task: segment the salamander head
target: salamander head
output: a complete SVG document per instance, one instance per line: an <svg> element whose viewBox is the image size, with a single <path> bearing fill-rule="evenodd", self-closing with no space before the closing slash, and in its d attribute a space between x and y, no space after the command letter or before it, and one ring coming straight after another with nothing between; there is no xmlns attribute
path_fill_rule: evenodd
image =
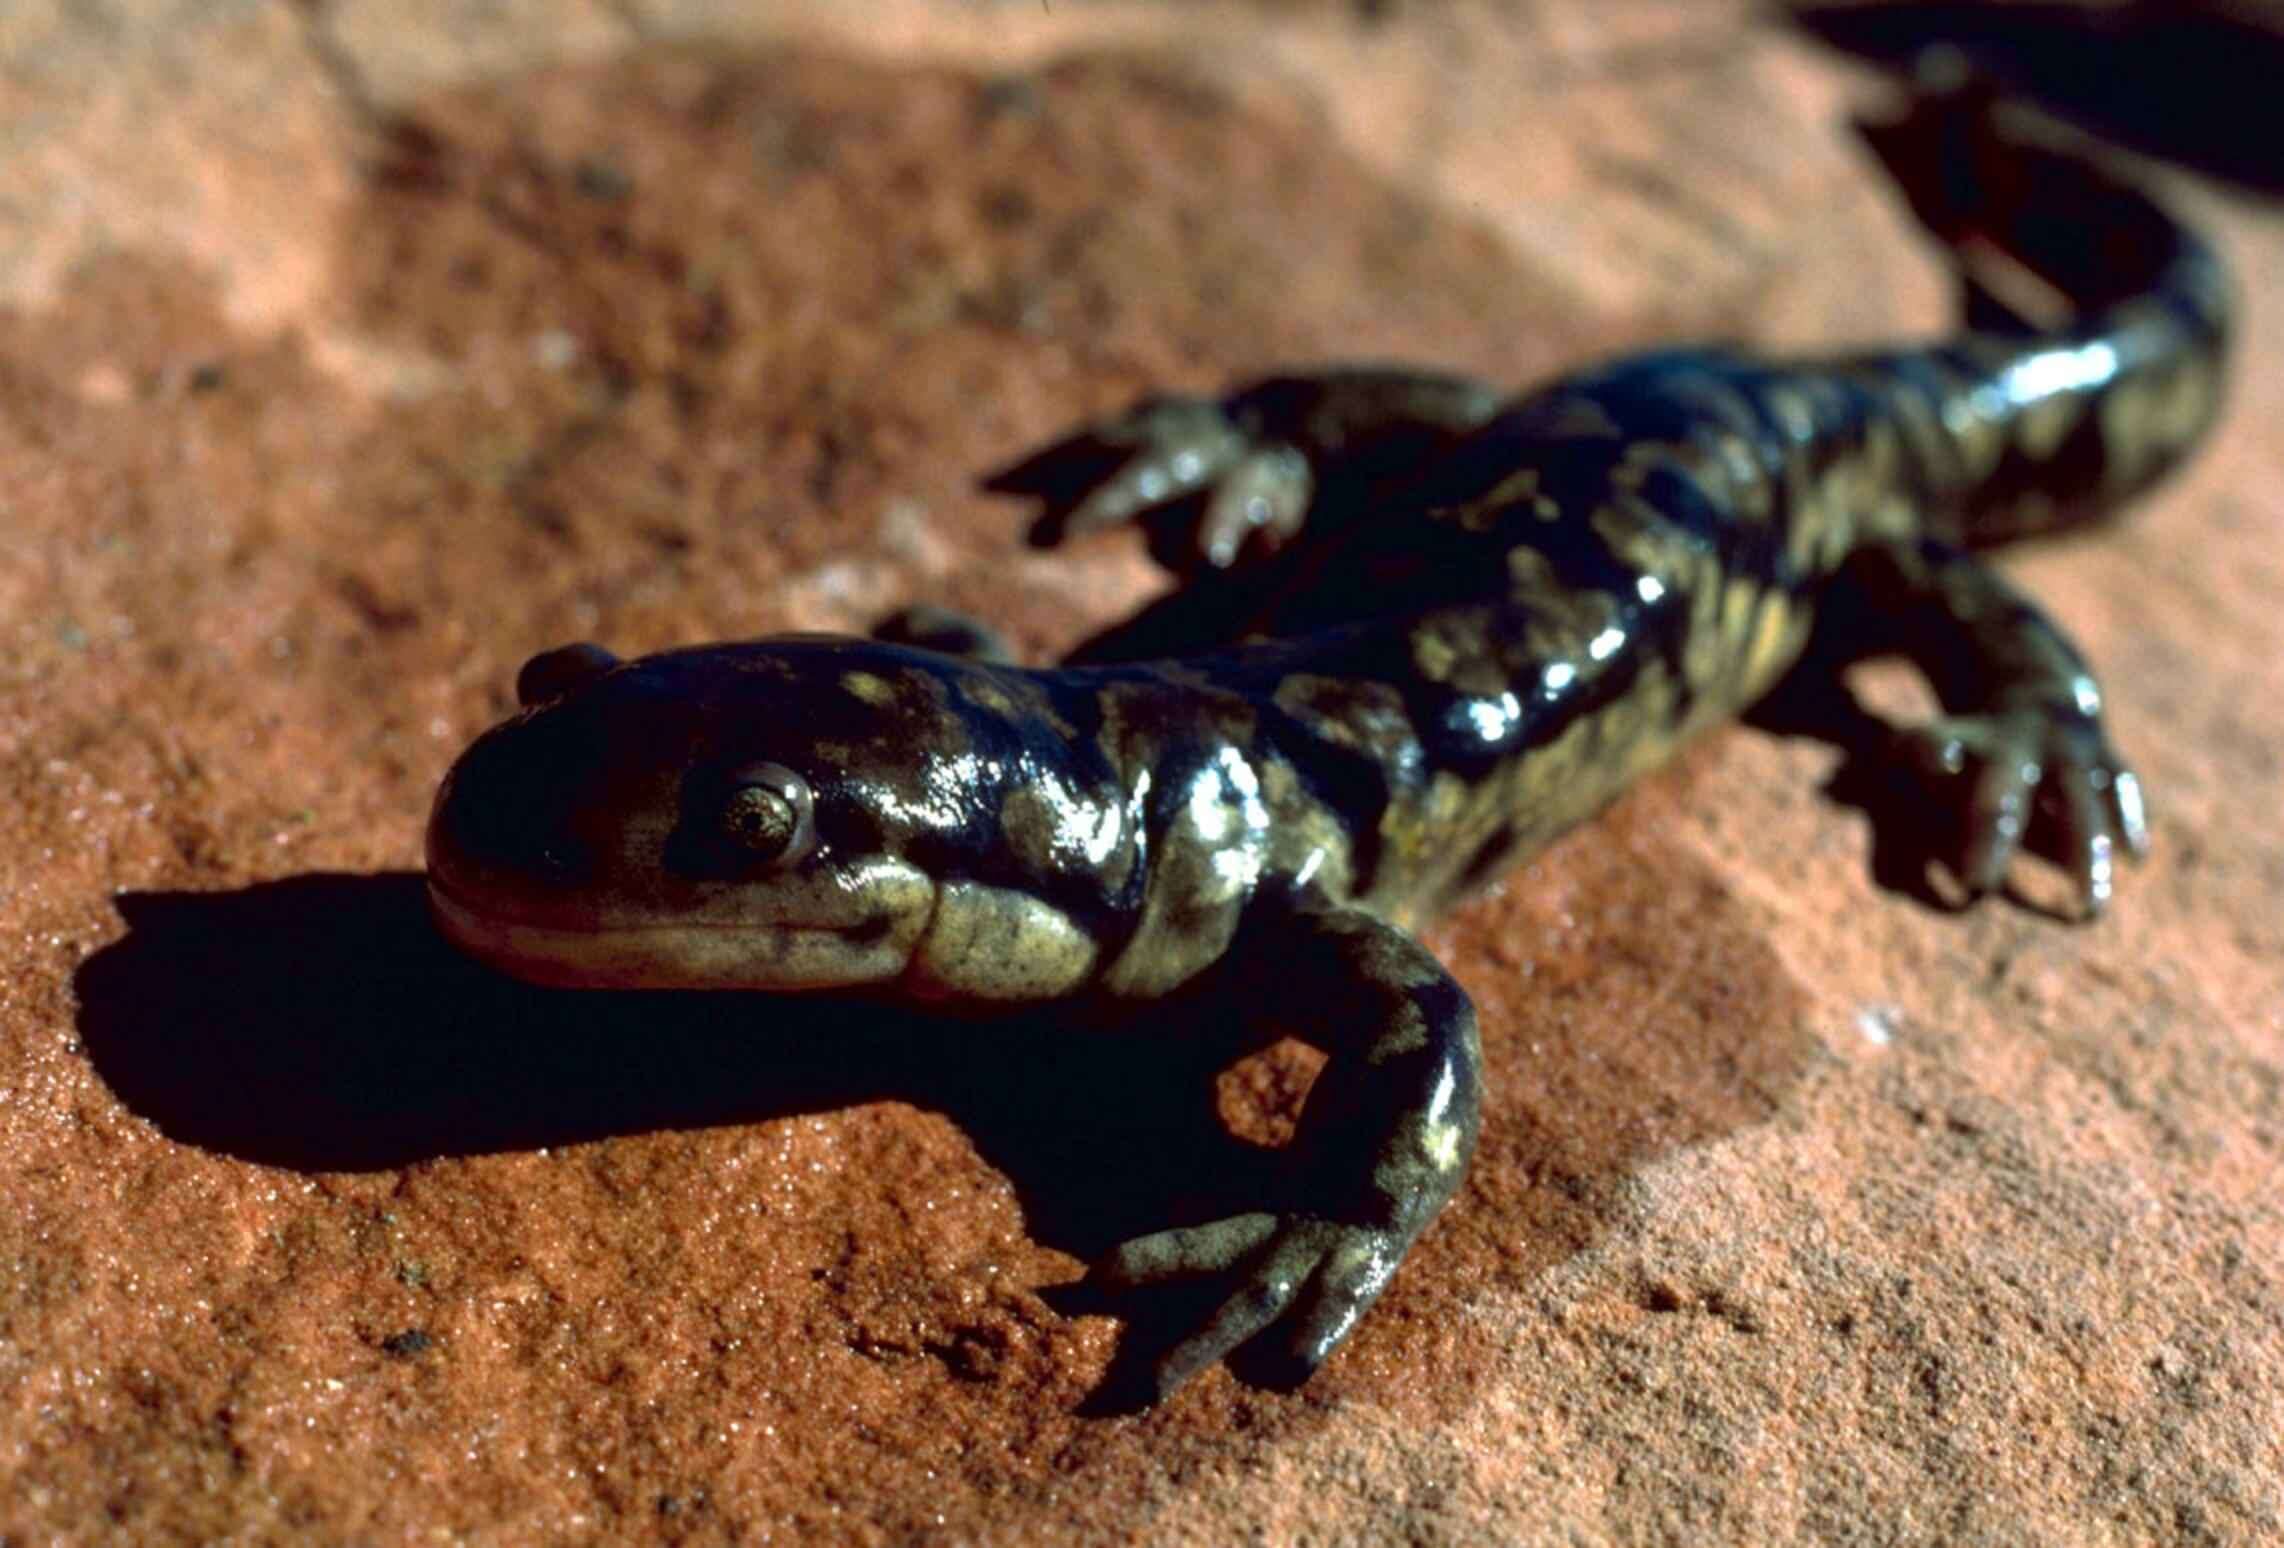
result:
<svg viewBox="0 0 2284 1548"><path fill-rule="evenodd" d="M1095 945L1056 888L1131 844L1115 782L1102 770L1075 771L1070 740L1055 733L1024 676L923 652L836 638L796 637L668 652L624 663L589 645L536 656L518 678L523 712L474 741L440 787L428 831L429 892L440 929L461 948L517 976L543 983L599 987L803 989L901 983L910 993L1032 999L1070 987L1092 968Z"/></svg>

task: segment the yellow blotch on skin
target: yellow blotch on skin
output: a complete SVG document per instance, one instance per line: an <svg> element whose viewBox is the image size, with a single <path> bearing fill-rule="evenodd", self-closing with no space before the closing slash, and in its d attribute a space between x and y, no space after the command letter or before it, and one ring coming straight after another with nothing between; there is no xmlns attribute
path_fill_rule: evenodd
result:
<svg viewBox="0 0 2284 1548"><path fill-rule="evenodd" d="M937 908L913 955L910 973L915 990L955 998L1016 1003L1051 999L1081 987L1092 973L1098 945L1063 912L1025 893L973 883L945 883L939 888Z"/></svg>
<svg viewBox="0 0 2284 1548"><path fill-rule="evenodd" d="M1020 712L1017 705L996 684L985 678L974 677L961 680L958 685L959 691L969 702L994 714L1010 720L1017 718Z"/></svg>
<svg viewBox="0 0 2284 1548"><path fill-rule="evenodd" d="M1781 593L1771 591L1762 597L1749 649L1745 678L1747 696L1756 695L1765 687L1773 684L1792 663L1807 640L1807 618Z"/></svg>
<svg viewBox="0 0 2284 1548"><path fill-rule="evenodd" d="M2078 422L2083 409L2081 401L2070 395L2059 394L2031 405L2022 415L2017 432L2017 442L2030 457L2043 461L2050 459Z"/></svg>
<svg viewBox="0 0 2284 1548"><path fill-rule="evenodd" d="M1446 681L1456 661L1456 653L1448 642L1438 635L1424 629L1414 631L1411 642L1414 665L1431 682Z"/></svg>
<svg viewBox="0 0 2284 1548"><path fill-rule="evenodd" d="M842 688L860 701L876 706L884 706L894 701L895 691L891 684L876 674L859 670L853 670L843 674L841 681Z"/></svg>

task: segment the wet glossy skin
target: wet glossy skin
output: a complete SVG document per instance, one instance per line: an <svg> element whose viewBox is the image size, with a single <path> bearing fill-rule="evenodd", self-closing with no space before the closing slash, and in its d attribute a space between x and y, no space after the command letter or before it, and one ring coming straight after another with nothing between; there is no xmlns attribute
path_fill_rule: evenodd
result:
<svg viewBox="0 0 2284 1548"><path fill-rule="evenodd" d="M1469 1000L1408 929L1599 808L1693 734L1752 705L1823 635L1843 649L1900 648L1928 672L1946 715L1898 738L1959 808L1959 876L1976 893L1999 887L2038 807L2092 909L2110 897L2115 856L2147 845L2139 788L2102 733L2099 690L2074 647L1970 548L2102 515L2168 469L2206 428L2219 400L2227 295L2212 256L2144 199L2067 156L2002 141L1973 108L1924 106L1882 146L1939 234L1994 240L2055 287L2071 315L2032 335L1974 295L1978 330L1942 346L1785 363L1701 350L1631 358L1512 399L1481 383L1371 368L1270 379L1218 401L1160 400L1048 449L998 482L1045 501L1044 540L1135 521L1190 583L1053 671L1000 664L985 632L943 615L903 620L903 644L806 637L676 651L623 664L587 645L535 657L518 685L525 711L471 746L440 791L429 837L431 896L446 935L507 971L544 982L605 987L848 988L966 1009L1067 1000L1074 1018L1202 988L1256 1039L1301 1035L1330 1055L1290 1150L1293 1186L1277 1207L1136 1239L1097 1268L1110 1286L1226 1275L1230 1297L1155 1369L1161 1392L1272 1325L1302 1375L1343 1339L1461 1179L1476 1134L1478 1050Z"/></svg>

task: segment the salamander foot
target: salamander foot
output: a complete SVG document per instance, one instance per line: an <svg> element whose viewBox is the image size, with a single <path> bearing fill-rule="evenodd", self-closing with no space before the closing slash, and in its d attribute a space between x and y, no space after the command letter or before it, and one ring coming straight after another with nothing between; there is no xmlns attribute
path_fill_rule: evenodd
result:
<svg viewBox="0 0 2284 1548"><path fill-rule="evenodd" d="M1216 400L1163 396L1145 401L1123 415L1089 426L986 481L996 491L1039 497L1045 506L1029 532L1032 543L1045 548L1083 534L1131 522L1146 528L1154 557L1179 574L1232 567L1241 560L1271 555L1300 533L1316 484L1306 455L1291 445L1253 438Z"/></svg>
<svg viewBox="0 0 2284 1548"><path fill-rule="evenodd" d="M1403 1231L1307 1216L1259 1212L1135 1238L1118 1247L1097 1264L1089 1279L1115 1293L1220 1276L1234 1287L1198 1327L1159 1355L1150 1366L1151 1400L1156 1401L1276 1324L1283 1332L1276 1366L1283 1384L1298 1385L1324 1361L1387 1286L1410 1241Z"/></svg>
<svg viewBox="0 0 2284 1548"><path fill-rule="evenodd" d="M2111 748L2097 718L2074 707L2039 703L1987 713L1943 717L1898 734L1906 757L1926 776L1955 792L1962 837L1957 863L1958 878L1975 897L2000 890L2036 816L2052 824L2056 859L2074 879L2088 919L2099 914L2112 896L2116 855L2139 861L2151 844L2140 781Z"/></svg>

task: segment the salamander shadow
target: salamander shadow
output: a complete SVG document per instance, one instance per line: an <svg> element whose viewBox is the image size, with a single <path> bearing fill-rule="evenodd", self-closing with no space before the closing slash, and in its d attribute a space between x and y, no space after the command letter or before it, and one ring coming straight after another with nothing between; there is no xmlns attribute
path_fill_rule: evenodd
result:
<svg viewBox="0 0 2284 1548"><path fill-rule="evenodd" d="M2092 5L2035 0L2005 5L1936 0L1794 0L1785 13L1802 30L1836 49L1906 73L1925 50L1940 44L1958 52L1976 73L2115 143L2228 180L2256 194L2284 195L2284 166L2272 149L2284 140L2284 103L2274 86L2284 75L2284 32L2254 9L2156 4Z"/></svg>
<svg viewBox="0 0 2284 1548"><path fill-rule="evenodd" d="M258 1163L302 1170L360 1170L698 1125L762 1121L892 1098L945 1113L1013 1184L1034 1239L1089 1261L1133 1234L1274 1205L1306 1182L1220 1122L1212 1077L1242 1051L1237 1033L1195 1002L1160 1001L1130 1027L1072 1026L1068 1013L965 1023L824 997L555 991L526 987L462 959L432 932L420 875L307 875L224 893L133 893L118 899L129 932L79 970L80 1031L91 1060L122 1101L179 1141ZM1616 1181L1655 1153L1766 1119L1808 1046L1782 970L1715 886L1644 885L1630 841L1572 859L1567 897L1583 923L1543 949L1536 982L1492 981L1486 1130L1461 1225L1428 1233L1403 1291L1416 1319L1443 1326L1486 1279L1524 1280L1597 1234ZM1087 1408L1105 1414L1141 1406L1150 1361L1211 1311L1212 1281L1108 1299L1083 1283L1051 1288L1047 1300L1064 1313L1111 1310L1127 1319L1116 1359ZM1291 1371L1242 1351L1236 1369L1255 1385L1289 1386ZM1485 1367L1447 1350L1446 1384Z"/></svg>
<svg viewBox="0 0 2284 1548"><path fill-rule="evenodd" d="M832 998L540 990L463 960L432 932L418 874L308 875L231 892L127 894L118 901L130 930L79 970L80 1028L91 1059L122 1101L178 1140L264 1164L307 1170L360 1170L678 1127L756 1121L893 1098L947 1113L1014 1182L1038 1239L1085 1257L1172 1220L1226 1212L1270 1154L1232 1138L1214 1118L1211 1072L1231 1056L1226 1038L1169 1036L1163 1018L1130 1033L1075 1030L1038 1017L965 1025Z"/></svg>

